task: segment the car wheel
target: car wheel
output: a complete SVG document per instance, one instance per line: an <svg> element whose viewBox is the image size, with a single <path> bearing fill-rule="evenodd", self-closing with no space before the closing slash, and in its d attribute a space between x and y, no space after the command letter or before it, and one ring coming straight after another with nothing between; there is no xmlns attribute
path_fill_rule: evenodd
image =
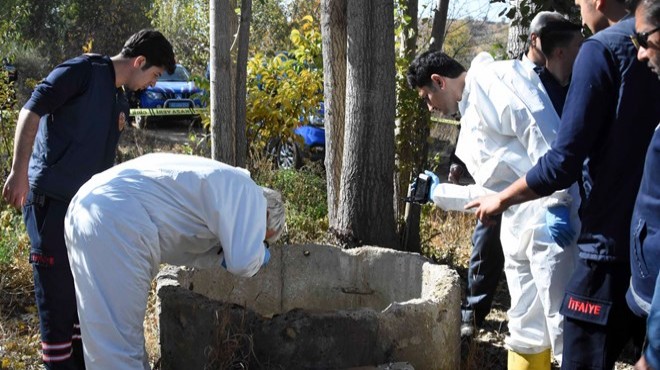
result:
<svg viewBox="0 0 660 370"><path fill-rule="evenodd" d="M147 125L148 118L145 116L136 116L135 119L135 127L139 129L145 129Z"/></svg>
<svg viewBox="0 0 660 370"><path fill-rule="evenodd" d="M281 141L278 150L276 159L278 168L283 169L296 169L301 167L302 161L300 156L300 152L298 146L293 142L294 141L290 139L286 141Z"/></svg>

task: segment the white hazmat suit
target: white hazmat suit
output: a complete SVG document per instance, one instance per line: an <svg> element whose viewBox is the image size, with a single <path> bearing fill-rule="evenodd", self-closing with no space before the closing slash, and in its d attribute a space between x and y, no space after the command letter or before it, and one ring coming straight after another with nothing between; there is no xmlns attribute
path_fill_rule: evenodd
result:
<svg viewBox="0 0 660 370"><path fill-rule="evenodd" d="M461 186L441 183L430 197L436 205L447 210L462 210L465 203L487 194L501 191L526 173L550 147L559 125L559 119L536 73L516 60L494 62L489 54L481 53L473 61L465 79L465 86L459 107L462 117L456 155L464 162L477 185ZM566 285L573 269L576 250L575 244L580 226L578 215L579 197L577 186L573 185L570 189L556 193L548 197L510 208L502 214L501 241L505 258L505 270L511 301L508 317L509 334L504 342L511 351L522 354L537 354L552 348L556 359L561 363L563 318L559 313ZM576 233L571 245L564 249L555 243L547 231L545 218L547 207L561 204L569 206L571 211L571 226Z"/></svg>
<svg viewBox="0 0 660 370"><path fill-rule="evenodd" d="M263 241L266 233L267 202L260 187L251 180L248 172L207 158L161 153L146 155L121 164L94 176L82 186L70 203L65 220L65 238L74 279L86 365L88 369L149 369L144 348L143 324L151 282L157 273L161 263L199 267L225 266L229 272L246 277L254 275L269 256Z"/></svg>

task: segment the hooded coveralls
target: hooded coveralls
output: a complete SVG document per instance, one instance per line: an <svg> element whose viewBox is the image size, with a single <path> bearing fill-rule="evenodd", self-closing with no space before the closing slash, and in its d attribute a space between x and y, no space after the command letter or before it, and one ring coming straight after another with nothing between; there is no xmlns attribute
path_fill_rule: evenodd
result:
<svg viewBox="0 0 660 370"><path fill-rule="evenodd" d="M262 189L251 180L248 172L207 158L170 154L149 154L121 164L95 176L83 185L71 202L65 221L65 237L74 279L86 365L91 369L149 369L144 348L143 324L151 282L162 263L204 268L224 265L233 274L248 277L254 275L270 256L265 246L267 205Z"/></svg>
<svg viewBox="0 0 660 370"><path fill-rule="evenodd" d="M548 149L555 136L559 119L535 72L525 68L518 60L495 62L487 53L481 53L473 61L465 79L465 88L459 105L462 127L458 141L456 153L465 163L476 184L464 187L448 184L439 185L432 196L434 203L444 209L461 210L467 202L480 196L503 189L525 174ZM552 348L556 359L561 362L562 344L562 317L559 313L565 286L572 271L575 251L574 245L563 249L553 241L546 228L545 216L548 206L567 205L571 211L571 226L577 235L580 226L577 212L579 205L578 187L574 186L566 191L558 192L549 197L510 208L502 214L501 237L505 259L505 272L511 300L511 307L508 312L509 335L505 344L514 352L524 354L536 354Z"/></svg>

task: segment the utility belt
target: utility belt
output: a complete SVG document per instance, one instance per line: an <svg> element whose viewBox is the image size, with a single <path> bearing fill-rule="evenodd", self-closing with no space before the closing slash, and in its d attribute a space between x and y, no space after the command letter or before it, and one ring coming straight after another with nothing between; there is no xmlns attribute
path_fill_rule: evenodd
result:
<svg viewBox="0 0 660 370"><path fill-rule="evenodd" d="M41 207L45 206L49 200L58 202L69 203L71 199L64 197L54 196L45 193L40 190L34 188L30 188L28 195L27 203L37 205Z"/></svg>

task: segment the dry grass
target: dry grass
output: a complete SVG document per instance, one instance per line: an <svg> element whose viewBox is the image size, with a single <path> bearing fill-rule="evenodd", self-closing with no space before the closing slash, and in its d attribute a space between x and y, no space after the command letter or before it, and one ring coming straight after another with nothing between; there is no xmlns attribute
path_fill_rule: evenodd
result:
<svg viewBox="0 0 660 370"><path fill-rule="evenodd" d="M41 365L39 326L37 311L34 300L34 293L32 275L32 270L25 257L21 258L17 257L9 264L0 264L0 369L39 369Z"/></svg>

